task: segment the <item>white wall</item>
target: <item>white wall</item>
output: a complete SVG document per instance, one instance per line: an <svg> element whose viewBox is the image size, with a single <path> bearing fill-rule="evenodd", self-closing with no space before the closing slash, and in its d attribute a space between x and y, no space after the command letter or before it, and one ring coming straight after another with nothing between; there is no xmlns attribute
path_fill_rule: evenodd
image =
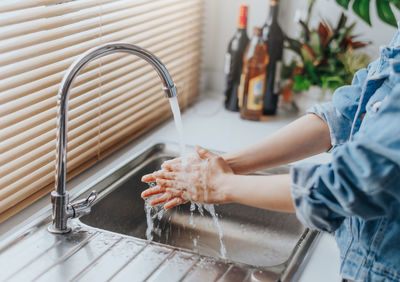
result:
<svg viewBox="0 0 400 282"><path fill-rule="evenodd" d="M203 87L207 89L211 89L222 92L224 81L223 69L224 59L224 55L229 41L236 29L238 12L238 8L241 3L249 5L248 33L250 37L254 26L262 26L267 16L269 0L205 0L205 12L203 74ZM397 28L389 26L378 19L375 10L375 1L371 1L371 16L372 28L361 20L352 12L346 12L349 18L349 22L357 21L355 33L360 35L359 39L373 42L365 51L375 58L378 54L379 46L389 43ZM300 17L305 15L308 4L308 0L281 0L280 17L280 23L285 32L291 36L295 36L299 33L299 28L295 21ZM315 5L311 22L311 26L315 26L322 18L335 25L343 9L337 4L335 0L317 0ZM394 13L399 21L400 18L398 11Z"/></svg>

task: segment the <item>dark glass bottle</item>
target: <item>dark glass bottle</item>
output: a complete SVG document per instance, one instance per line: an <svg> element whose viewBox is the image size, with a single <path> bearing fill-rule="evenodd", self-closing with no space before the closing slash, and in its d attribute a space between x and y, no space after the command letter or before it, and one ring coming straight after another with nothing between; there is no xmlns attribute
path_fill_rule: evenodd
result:
<svg viewBox="0 0 400 282"><path fill-rule="evenodd" d="M266 65L268 64L268 56L267 47L262 38L262 32L261 28L254 28L254 35L245 52L243 60L243 67L240 84L238 95L239 99L240 115L242 119L259 120L262 114L263 104L263 95L265 88L265 84L267 73Z"/></svg>
<svg viewBox="0 0 400 282"><path fill-rule="evenodd" d="M266 84L263 101L264 101L263 110L263 115L273 115L276 113L280 89L281 79L284 35L278 22L279 4L279 0L270 0L270 7L269 14L262 30L262 37L268 48L269 62L267 66L267 71Z"/></svg>
<svg viewBox="0 0 400 282"><path fill-rule="evenodd" d="M238 89L240 82L240 77L242 70L243 59L243 55L248 44L249 40L247 33L247 15L248 7L244 5L241 5L239 11L238 27L236 32L234 36L229 43L227 52L225 56L225 65L224 69L226 77L225 90L224 89L225 99L225 105L226 109L233 111L238 111Z"/></svg>

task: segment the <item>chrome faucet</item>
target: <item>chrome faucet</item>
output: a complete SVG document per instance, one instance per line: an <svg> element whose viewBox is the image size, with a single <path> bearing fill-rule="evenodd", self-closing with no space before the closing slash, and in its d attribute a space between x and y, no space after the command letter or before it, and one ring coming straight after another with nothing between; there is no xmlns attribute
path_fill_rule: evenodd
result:
<svg viewBox="0 0 400 282"><path fill-rule="evenodd" d="M67 130L69 90L74 79L82 68L89 62L99 57L113 53L120 52L130 53L139 57L145 60L152 65L157 72L164 86L163 88L168 98L177 97L177 89L172 79L163 63L154 55L150 52L144 49L129 43L109 43L93 48L87 51L77 58L67 71L63 78L58 94L58 100L57 127L56 170L55 190L51 192L52 212L52 223L47 229L52 233L61 234L70 232L71 230L67 223L69 218L75 218L90 213L91 206L97 196L94 190L87 198L71 203L69 201L69 195L66 189L66 174Z"/></svg>

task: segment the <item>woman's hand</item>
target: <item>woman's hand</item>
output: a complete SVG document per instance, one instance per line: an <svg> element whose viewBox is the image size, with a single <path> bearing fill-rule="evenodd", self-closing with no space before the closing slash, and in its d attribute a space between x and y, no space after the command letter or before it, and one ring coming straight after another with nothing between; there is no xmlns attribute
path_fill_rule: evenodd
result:
<svg viewBox="0 0 400 282"><path fill-rule="evenodd" d="M161 170L141 177L143 182L156 182L156 186L145 190L142 194L143 199L155 195L161 195L152 199L149 204L154 205L164 203L164 208L168 209L180 204L184 203L189 200L206 203L224 203L229 201L229 193L224 185L226 177L233 174L232 170L223 158L197 145L195 154L187 158L187 163L183 165L183 160L179 158L164 163Z"/></svg>

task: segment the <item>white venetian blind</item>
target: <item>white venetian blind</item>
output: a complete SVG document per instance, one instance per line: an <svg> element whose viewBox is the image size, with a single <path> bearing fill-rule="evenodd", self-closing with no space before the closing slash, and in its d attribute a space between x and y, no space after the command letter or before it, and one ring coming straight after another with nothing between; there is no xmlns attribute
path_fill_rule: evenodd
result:
<svg viewBox="0 0 400 282"><path fill-rule="evenodd" d="M66 70L78 55L91 48L107 42L121 41L136 44L153 52L167 67L178 87L180 106L185 106L197 95L198 89L201 41L202 11L202 0L68 0L63 1L41 0L32 1L20 0L1 0L0 5L0 223L52 190L55 176L56 98L59 84ZM72 177L170 116L171 112L159 79L153 68L144 61L132 55L115 53L93 61L78 76L70 93L67 165L68 175Z"/></svg>

